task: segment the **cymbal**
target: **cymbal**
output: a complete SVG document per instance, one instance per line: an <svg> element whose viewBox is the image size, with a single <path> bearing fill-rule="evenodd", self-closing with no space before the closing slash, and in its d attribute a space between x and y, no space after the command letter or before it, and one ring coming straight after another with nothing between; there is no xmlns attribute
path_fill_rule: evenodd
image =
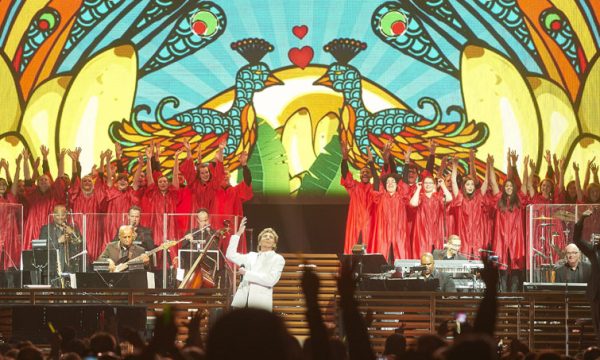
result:
<svg viewBox="0 0 600 360"><path fill-rule="evenodd" d="M553 215L555 215L553 216L564 221L576 221L575 214L566 210L558 210L560 211L556 211Z"/></svg>
<svg viewBox="0 0 600 360"><path fill-rule="evenodd" d="M550 217L548 217L541 215L543 216L535 217L534 216L533 220L551 220L554 218Z"/></svg>

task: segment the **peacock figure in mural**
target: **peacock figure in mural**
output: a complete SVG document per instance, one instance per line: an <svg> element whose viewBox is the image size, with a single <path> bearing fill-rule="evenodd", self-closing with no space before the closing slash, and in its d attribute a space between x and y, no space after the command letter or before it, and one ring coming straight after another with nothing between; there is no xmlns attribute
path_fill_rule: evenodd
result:
<svg viewBox="0 0 600 360"><path fill-rule="evenodd" d="M141 110L149 112L149 107L145 105L137 106L131 120L111 124L110 135L123 146L125 155L131 158L130 164L135 164L135 156L152 142L158 141L164 149L163 154L169 168L172 155L181 147L183 138L189 138L193 152L199 145L204 159L215 152L220 142L225 141L225 165L232 170L239 166L239 157L242 152L250 152L256 140L257 125L253 102L253 95L269 86L283 84L260 59L273 50L273 46L263 39L249 38L232 43L230 47L244 57L249 63L237 71L235 85L235 96L230 109L225 112L221 112L200 106L176 114L166 119L163 114L164 105L171 103L176 108L180 105L176 97L167 97L160 101L155 111L157 122L143 122L137 119L137 115Z"/></svg>
<svg viewBox="0 0 600 360"><path fill-rule="evenodd" d="M460 122L442 122L442 110L432 98L420 98L419 107L429 104L435 109L435 116L431 121L407 108L386 109L372 114L366 107L362 99L361 74L357 69L347 63L368 46L364 42L352 39L336 39L324 46L324 51L331 53L336 60L322 77L317 80L315 84L327 86L343 94L344 101L341 111L340 138L350 146L349 158L353 166L360 168L366 164L368 148L372 150L377 164L383 165L381 155L384 145L389 141L393 142L391 153L398 159L403 159L403 154L410 145L420 156L416 163L423 167L428 153L427 140L432 139L445 149L445 154L460 158L467 158L470 150L480 145L487 139L489 131L485 124L477 124L473 121L468 122L464 112L459 107L453 106L448 108L447 113L458 112L461 116Z"/></svg>

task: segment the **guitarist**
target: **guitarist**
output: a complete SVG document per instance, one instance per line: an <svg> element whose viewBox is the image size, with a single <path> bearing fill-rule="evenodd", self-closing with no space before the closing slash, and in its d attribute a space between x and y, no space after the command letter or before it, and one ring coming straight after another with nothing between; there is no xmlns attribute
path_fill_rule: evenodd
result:
<svg viewBox="0 0 600 360"><path fill-rule="evenodd" d="M109 271L114 272L117 265L140 256L143 261L146 268L149 268L149 257L145 253L145 249L141 246L133 244L135 233L133 227L130 225L122 225L119 230L119 241L108 243L104 251L97 260L109 261Z"/></svg>

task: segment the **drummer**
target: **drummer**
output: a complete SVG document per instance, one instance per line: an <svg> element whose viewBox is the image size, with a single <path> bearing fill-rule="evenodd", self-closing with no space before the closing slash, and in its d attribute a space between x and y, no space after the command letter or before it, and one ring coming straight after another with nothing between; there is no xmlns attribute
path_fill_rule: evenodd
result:
<svg viewBox="0 0 600 360"><path fill-rule="evenodd" d="M581 257L581 253L579 249L575 244L572 243L566 246L565 251L566 253L564 262L561 261L556 270L556 276L555 283L587 283L591 273L591 264L582 261Z"/></svg>

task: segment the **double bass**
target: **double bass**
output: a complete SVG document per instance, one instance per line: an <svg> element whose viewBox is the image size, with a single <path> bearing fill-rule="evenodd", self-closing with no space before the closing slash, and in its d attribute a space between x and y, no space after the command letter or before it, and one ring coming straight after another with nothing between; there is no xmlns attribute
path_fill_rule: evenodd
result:
<svg viewBox="0 0 600 360"><path fill-rule="evenodd" d="M207 254L207 251L203 251L199 257L194 262L180 284L178 289L188 289L211 288L215 288L215 282L211 274L206 269L202 268L201 264ZM216 242L229 231L229 227L227 223L225 228L216 231L211 237L204 247L206 249L210 248L212 244Z"/></svg>

